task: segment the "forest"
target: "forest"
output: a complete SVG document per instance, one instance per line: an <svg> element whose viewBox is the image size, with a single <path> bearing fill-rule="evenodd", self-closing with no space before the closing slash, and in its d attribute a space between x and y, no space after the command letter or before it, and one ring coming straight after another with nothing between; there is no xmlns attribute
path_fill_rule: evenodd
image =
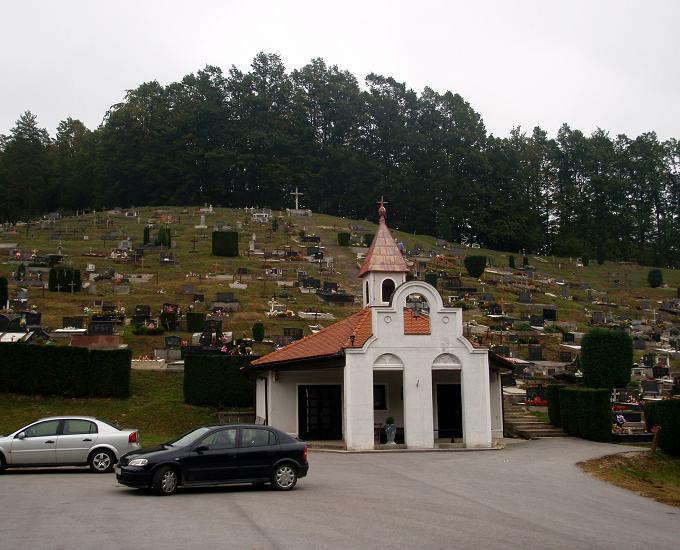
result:
<svg viewBox="0 0 680 550"><path fill-rule="evenodd" d="M390 77L369 73L362 86L353 74L318 59L289 72L278 55L259 53L246 73L233 66L227 73L211 65L164 87L154 80L126 92L123 102L110 107L98 128L89 130L81 121L68 117L59 124L55 136L50 136L30 111L21 114L14 128L0 138L0 221L13 222L57 210L63 212L119 206L212 204L229 207L266 206L277 209L292 205L290 194L297 185L303 194L302 204L316 211L352 218L376 218L376 199L386 196L390 226L411 232L431 234L456 242L476 242L498 250L586 257L594 261L631 261L660 266L680 266L680 143L675 139L661 141L653 131L632 138L599 129L589 136L565 123L553 138L538 126L529 133L517 127L506 138L487 134L482 118L464 98L453 92L440 93L427 87L419 93Z"/></svg>

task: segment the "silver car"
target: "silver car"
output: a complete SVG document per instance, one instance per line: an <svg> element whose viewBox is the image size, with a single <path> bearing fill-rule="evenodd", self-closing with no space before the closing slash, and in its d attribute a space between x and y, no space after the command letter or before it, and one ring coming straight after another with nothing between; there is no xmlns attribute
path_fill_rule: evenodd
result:
<svg viewBox="0 0 680 550"><path fill-rule="evenodd" d="M75 416L66 417L49 417L38 420L6 436L0 436L0 472L6 468L42 466L89 465L94 472L103 473L110 472L121 455L140 448L140 438L137 430L121 430L93 417Z"/></svg>

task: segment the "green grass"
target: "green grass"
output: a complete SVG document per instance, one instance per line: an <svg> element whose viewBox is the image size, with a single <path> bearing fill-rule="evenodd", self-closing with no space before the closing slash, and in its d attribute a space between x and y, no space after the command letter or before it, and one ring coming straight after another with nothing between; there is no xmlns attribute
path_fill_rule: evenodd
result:
<svg viewBox="0 0 680 550"><path fill-rule="evenodd" d="M536 417L536 419L542 422L544 422L548 424L550 423L549 416L547 412L529 410L530 414L531 414Z"/></svg>
<svg viewBox="0 0 680 550"><path fill-rule="evenodd" d="M0 398L0 433L7 433L41 417L73 414L95 416L122 427L139 429L143 445L158 443L169 439L198 425L216 423L216 409L186 405L183 398L183 373L167 373L131 371L131 397L127 399L80 399L51 396L47 397L10 394L2 394Z"/></svg>

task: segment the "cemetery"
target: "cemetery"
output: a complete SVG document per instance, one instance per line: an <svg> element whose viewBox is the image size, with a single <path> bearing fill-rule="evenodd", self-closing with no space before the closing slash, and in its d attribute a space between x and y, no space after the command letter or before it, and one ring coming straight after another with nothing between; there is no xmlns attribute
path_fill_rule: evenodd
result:
<svg viewBox="0 0 680 550"><path fill-rule="evenodd" d="M333 322L347 318L361 309L362 286L357 274L377 226L370 221L349 221L300 208L277 212L264 208L225 209L217 206L118 209L52 218L49 224L32 224L29 233L7 223L0 228L0 274L8 281L4 293L0 284L0 342L37 342L84 347L92 350L129 349L134 370L182 373L187 356L259 357L319 331ZM677 393L680 385L680 272L664 269L665 286L651 287L647 281L648 267L610 262L580 266L577 259L532 256L522 268L510 267L507 254L394 231L393 235L409 269L407 280L421 279L436 287L445 304L463 310L463 334L475 347L486 348L512 372L503 375L505 403L525 403L526 409L545 407L547 387L552 384L579 383L584 375L579 362L582 337L594 328L622 329L633 338L633 365L628 390L635 392L638 404L623 411L627 419L622 432L642 433L642 419L633 419L643 403ZM264 336L256 339L254 326L261 323Z"/></svg>

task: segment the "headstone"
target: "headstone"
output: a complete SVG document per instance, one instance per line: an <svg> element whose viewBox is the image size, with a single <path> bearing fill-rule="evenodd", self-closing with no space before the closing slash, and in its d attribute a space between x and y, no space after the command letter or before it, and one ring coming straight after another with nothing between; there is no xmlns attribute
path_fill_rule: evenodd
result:
<svg viewBox="0 0 680 550"><path fill-rule="evenodd" d="M205 295L201 294L194 293L192 296L192 301L195 302L203 303L204 301L204 296Z"/></svg>
<svg viewBox="0 0 680 550"><path fill-rule="evenodd" d="M486 302L491 302L495 300L494 295L490 293L483 293L481 297L481 301Z"/></svg>
<svg viewBox="0 0 680 550"><path fill-rule="evenodd" d="M137 315L143 315L150 316L151 314L151 307L148 305L136 305L134 312Z"/></svg>
<svg viewBox="0 0 680 550"><path fill-rule="evenodd" d="M543 349L541 345L528 344L528 361L539 361L543 360Z"/></svg>
<svg viewBox="0 0 680 550"><path fill-rule="evenodd" d="M568 351L560 351L559 354L559 361L562 362L567 362L569 363L573 361L572 353Z"/></svg>
<svg viewBox="0 0 680 550"><path fill-rule="evenodd" d="M489 315L503 315L503 311L501 305L499 304L490 304L488 308L487 313Z"/></svg>
<svg viewBox="0 0 680 550"><path fill-rule="evenodd" d="M654 366L652 369L654 379L655 378L661 378L669 375L669 368L667 367L662 367Z"/></svg>
<svg viewBox="0 0 680 550"><path fill-rule="evenodd" d="M543 308L543 318L545 321L549 321L553 322L557 321L557 310L553 308Z"/></svg>
<svg viewBox="0 0 680 550"><path fill-rule="evenodd" d="M644 366L649 367L654 367L656 363L656 355L652 354L644 354L642 358L642 362Z"/></svg>
<svg viewBox="0 0 680 550"><path fill-rule="evenodd" d="M182 344L182 338L179 336L166 336L165 339L165 347L166 349L175 348L180 348Z"/></svg>
<svg viewBox="0 0 680 550"><path fill-rule="evenodd" d="M572 332L567 332L562 334L562 342L565 343L574 343L575 341L575 334Z"/></svg>
<svg viewBox="0 0 680 550"><path fill-rule="evenodd" d="M495 353L500 356L507 357L508 357L510 353L510 349L509 346L501 345L495 345L497 346L492 346L491 351Z"/></svg>
<svg viewBox="0 0 680 550"><path fill-rule="evenodd" d="M605 324L606 320L605 313L602 311L594 311L592 312L591 323L594 324Z"/></svg>
<svg viewBox="0 0 680 550"><path fill-rule="evenodd" d="M294 340L298 340L302 338L303 336L303 330L304 329L295 327L296 328L284 328L283 330L284 336L290 337Z"/></svg>
<svg viewBox="0 0 680 550"><path fill-rule="evenodd" d="M534 327L542 327L544 324L544 320L543 316L537 315L531 315L529 319L529 324Z"/></svg>
<svg viewBox="0 0 680 550"><path fill-rule="evenodd" d="M660 384L658 380L641 380L640 385L643 395L659 396L660 392Z"/></svg>
<svg viewBox="0 0 680 550"><path fill-rule="evenodd" d="M196 288L195 288L194 284L182 284L181 286L181 290L182 294L192 294L196 292Z"/></svg>
<svg viewBox="0 0 680 550"><path fill-rule="evenodd" d="M128 285L114 285L113 287L114 295L129 295L130 293L130 286Z"/></svg>
<svg viewBox="0 0 680 550"><path fill-rule="evenodd" d="M234 297L234 293L228 292L217 292L216 295L216 301L219 302L225 302L227 303L236 301Z"/></svg>
<svg viewBox="0 0 680 550"><path fill-rule="evenodd" d="M569 291L567 286L561 286L561 289L560 294L563 299L565 299L569 298Z"/></svg>
<svg viewBox="0 0 680 550"><path fill-rule="evenodd" d="M84 316L64 316L62 319L62 328L71 328L84 329Z"/></svg>
<svg viewBox="0 0 680 550"><path fill-rule="evenodd" d="M91 321L88 325L88 335L113 335L113 322L109 321Z"/></svg>
<svg viewBox="0 0 680 550"><path fill-rule="evenodd" d="M645 350L646 348L646 343L643 339L639 338L635 338L634 340L633 338L633 345L634 349L639 350Z"/></svg>
<svg viewBox="0 0 680 550"><path fill-rule="evenodd" d="M530 304L531 302L531 295L529 291L523 290L519 292L518 301L519 303L526 304Z"/></svg>

